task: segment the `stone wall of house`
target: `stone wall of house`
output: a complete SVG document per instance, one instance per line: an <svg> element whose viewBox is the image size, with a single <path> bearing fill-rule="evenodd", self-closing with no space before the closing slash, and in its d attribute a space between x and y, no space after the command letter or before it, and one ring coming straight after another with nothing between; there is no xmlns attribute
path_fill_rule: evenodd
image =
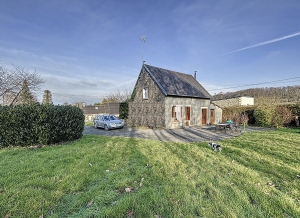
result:
<svg viewBox="0 0 300 218"><path fill-rule="evenodd" d="M215 114L214 115L214 120L212 124L217 124L222 122L222 109L216 105L212 104L210 104L210 109L213 109Z"/></svg>
<svg viewBox="0 0 300 218"><path fill-rule="evenodd" d="M165 104L165 128L169 129L180 128L188 126L199 126L203 125L202 122L202 109L206 109L207 110L206 119L206 124L210 122L210 100L208 99L189 98L177 97L166 97ZM176 106L175 107L180 107L181 113L181 119L177 120L176 121L172 115L172 107ZM190 106L190 118L189 122L187 122L186 115L186 108Z"/></svg>
<svg viewBox="0 0 300 218"><path fill-rule="evenodd" d="M133 102L129 103L129 116L127 122L127 126L132 126L130 127L138 126L142 126L152 128L164 128L164 106L163 108L161 104L142 102L144 103L131 103Z"/></svg>
<svg viewBox="0 0 300 218"><path fill-rule="evenodd" d="M163 128L165 123L164 116L165 109L164 108L164 103L165 97L146 71L143 68L138 78L134 91L135 95L133 101L129 103L129 110L128 115L127 126L131 127L136 126L143 126L153 128ZM148 87L148 99L143 99L143 89Z"/></svg>

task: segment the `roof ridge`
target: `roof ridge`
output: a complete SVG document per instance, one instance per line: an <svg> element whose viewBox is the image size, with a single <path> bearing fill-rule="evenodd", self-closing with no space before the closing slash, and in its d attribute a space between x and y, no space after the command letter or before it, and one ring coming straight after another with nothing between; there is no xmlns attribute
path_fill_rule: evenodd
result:
<svg viewBox="0 0 300 218"><path fill-rule="evenodd" d="M193 76L191 75L193 74L184 73L176 71L163 68L154 66L153 65L145 64L143 65L147 65L151 67L159 68L160 69L169 71L175 73L184 74Z"/></svg>

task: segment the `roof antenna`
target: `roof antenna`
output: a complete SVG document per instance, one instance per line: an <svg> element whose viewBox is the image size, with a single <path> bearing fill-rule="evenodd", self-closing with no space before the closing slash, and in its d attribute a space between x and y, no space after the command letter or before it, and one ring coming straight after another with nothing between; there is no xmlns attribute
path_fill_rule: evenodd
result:
<svg viewBox="0 0 300 218"><path fill-rule="evenodd" d="M140 37L142 44L143 42L142 51L142 57L143 65L145 61L144 60L144 46L146 39L146 35L144 35Z"/></svg>

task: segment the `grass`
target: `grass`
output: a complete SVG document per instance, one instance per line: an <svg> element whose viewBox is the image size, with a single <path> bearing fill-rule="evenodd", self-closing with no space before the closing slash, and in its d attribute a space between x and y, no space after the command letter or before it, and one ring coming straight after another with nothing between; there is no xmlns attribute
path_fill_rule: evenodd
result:
<svg viewBox="0 0 300 218"><path fill-rule="evenodd" d="M85 126L93 126L94 125L93 121L85 121Z"/></svg>
<svg viewBox="0 0 300 218"><path fill-rule="evenodd" d="M223 148L222 153L215 152L204 143L169 143L140 139L84 135L79 141L60 146L48 146L40 148L6 148L0 150L0 217L39 217L42 213L44 217L226 217L300 217L300 138L299 129L290 129L250 133L246 133L242 136L220 142Z"/></svg>

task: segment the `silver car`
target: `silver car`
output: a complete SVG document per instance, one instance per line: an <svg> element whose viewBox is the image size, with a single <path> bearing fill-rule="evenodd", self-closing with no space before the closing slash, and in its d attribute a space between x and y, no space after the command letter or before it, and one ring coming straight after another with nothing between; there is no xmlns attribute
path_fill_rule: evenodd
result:
<svg viewBox="0 0 300 218"><path fill-rule="evenodd" d="M111 129L122 128L124 127L124 122L116 117L116 116L108 114L109 115L97 115L94 120L94 127L97 128L103 128L108 131L109 130Z"/></svg>

